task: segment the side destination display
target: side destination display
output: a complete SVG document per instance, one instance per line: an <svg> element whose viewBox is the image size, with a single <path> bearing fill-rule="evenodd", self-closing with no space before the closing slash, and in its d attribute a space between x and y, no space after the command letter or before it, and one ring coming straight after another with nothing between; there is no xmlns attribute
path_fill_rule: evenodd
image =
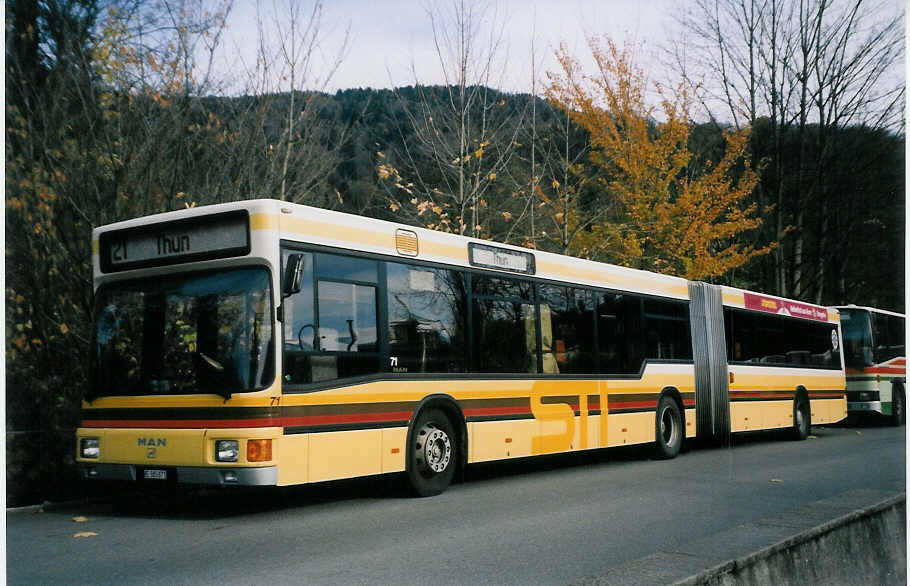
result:
<svg viewBox="0 0 910 586"><path fill-rule="evenodd" d="M231 212L197 217L177 222L163 222L157 225L149 225L101 233L99 240L101 272L107 273L139 268L245 255L250 253L249 215L245 209Z"/></svg>
<svg viewBox="0 0 910 586"><path fill-rule="evenodd" d="M795 317L810 319L824 322L828 321L828 311L826 308L796 301L779 299L768 296L744 292L744 304L746 309Z"/></svg>
<svg viewBox="0 0 910 586"><path fill-rule="evenodd" d="M468 243L469 260L470 264L476 267L496 269L518 273L532 275L536 272L535 258L531 253L507 249L473 242Z"/></svg>

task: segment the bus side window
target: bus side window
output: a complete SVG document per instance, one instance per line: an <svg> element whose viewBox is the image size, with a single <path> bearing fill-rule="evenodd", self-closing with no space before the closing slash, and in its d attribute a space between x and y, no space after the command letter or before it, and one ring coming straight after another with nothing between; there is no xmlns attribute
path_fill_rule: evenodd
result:
<svg viewBox="0 0 910 586"><path fill-rule="evenodd" d="M386 262L389 352L391 372L404 373L441 373L466 371L466 324L467 304L466 276L463 272L446 269L431 268Z"/></svg>
<svg viewBox="0 0 910 586"><path fill-rule="evenodd" d="M478 371L498 373L537 372L536 321L533 314L533 305L509 300L475 298L473 310L475 355Z"/></svg>
<svg viewBox="0 0 910 586"><path fill-rule="evenodd" d="M905 319L897 316L888 316L888 323L890 347L890 354L892 358L895 357L905 356L905 340L906 336L905 329Z"/></svg>
<svg viewBox="0 0 910 586"><path fill-rule="evenodd" d="M872 323L874 351L874 359L876 363L884 362L892 358L889 345L888 315L877 313L872 313Z"/></svg>
<svg viewBox="0 0 910 586"><path fill-rule="evenodd" d="M533 285L529 282L483 275L474 275L472 279L473 287L472 301L474 348L477 372L486 373L538 372L537 324L535 304L531 303L534 298Z"/></svg>
<svg viewBox="0 0 910 586"><path fill-rule="evenodd" d="M287 384L304 384L377 372L379 364L377 316L377 295L378 261L338 255L303 253L303 266L300 291L284 299L282 331L284 340L283 381ZM290 251L282 251L282 262L286 264Z"/></svg>
<svg viewBox="0 0 910 586"><path fill-rule="evenodd" d="M588 291L547 284L543 284L538 287L540 299L544 373L583 374L595 372L594 363L594 325L591 295ZM549 313L549 318L544 316Z"/></svg>
<svg viewBox="0 0 910 586"><path fill-rule="evenodd" d="M633 295L614 293L598 294L597 309L597 321L599 344L599 372L606 374L635 374L639 372L645 357L641 324L642 310L642 298Z"/></svg>
<svg viewBox="0 0 910 586"><path fill-rule="evenodd" d="M688 307L683 302L647 299L644 303L645 329L647 338L646 357L654 359L692 359L692 346L691 342Z"/></svg>
<svg viewBox="0 0 910 586"><path fill-rule="evenodd" d="M325 377L329 378L337 371L336 378L344 378L374 373L380 371L378 316L378 286L379 264L376 260L317 252L315 259L318 346L315 351L321 354Z"/></svg>
<svg viewBox="0 0 910 586"><path fill-rule="evenodd" d="M313 382L312 367L305 353L314 351L317 336L314 307L314 271L313 254L303 253L303 267L300 291L282 300L283 320L281 326L283 345L283 382L291 384ZM294 251L282 250L282 267L286 266L288 256Z"/></svg>

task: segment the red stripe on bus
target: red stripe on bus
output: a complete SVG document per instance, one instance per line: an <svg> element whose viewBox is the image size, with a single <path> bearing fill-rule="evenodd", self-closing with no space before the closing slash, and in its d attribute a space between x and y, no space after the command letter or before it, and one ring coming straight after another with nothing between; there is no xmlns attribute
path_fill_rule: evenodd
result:
<svg viewBox="0 0 910 586"><path fill-rule="evenodd" d="M320 426L353 423L374 423L406 421L410 419L412 413L408 411L400 412L372 413L362 413L339 415L325 415L311 416L283 417L278 420L277 425L286 427L307 426Z"/></svg>
<svg viewBox="0 0 910 586"><path fill-rule="evenodd" d="M780 400L788 400L792 398L794 394L786 393L773 394L771 393L766 393L730 392L731 400L742 399L757 399ZM840 398L844 396L844 392L810 392L810 398Z"/></svg>
<svg viewBox="0 0 910 586"><path fill-rule="evenodd" d="M871 367L863 369L857 369L849 368L844 371L848 375L875 374L904 374L907 367L900 365L894 367L884 366Z"/></svg>
<svg viewBox="0 0 910 586"><path fill-rule="evenodd" d="M657 401L630 401L626 402L622 401L610 401L609 406L610 410L617 409L647 408L652 408L656 409Z"/></svg>
<svg viewBox="0 0 910 586"><path fill-rule="evenodd" d="M530 414L531 413L530 409L523 407L503 407L499 408L495 407L489 408L470 408L463 411L465 417L492 416L525 415Z"/></svg>
<svg viewBox="0 0 910 586"><path fill-rule="evenodd" d="M730 393L730 399L757 399L780 400L788 400L792 398L794 394L790 393L786 394L782 393L777 394L740 392Z"/></svg>

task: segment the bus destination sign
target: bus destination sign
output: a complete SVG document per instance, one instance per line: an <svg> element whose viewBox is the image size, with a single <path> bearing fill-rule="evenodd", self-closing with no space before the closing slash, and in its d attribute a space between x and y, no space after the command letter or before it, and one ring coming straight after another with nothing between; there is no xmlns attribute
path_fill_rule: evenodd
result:
<svg viewBox="0 0 910 586"><path fill-rule="evenodd" d="M781 299L745 292L744 294L745 308L747 309L785 315L818 321L828 321L828 312L826 308L805 303Z"/></svg>
<svg viewBox="0 0 910 586"><path fill-rule="evenodd" d="M535 259L533 254L526 252L507 249L472 242L468 244L470 265L479 267L495 269L533 275L536 270Z"/></svg>
<svg viewBox="0 0 910 586"><path fill-rule="evenodd" d="M103 272L113 272L143 267L158 266L248 254L250 250L249 222L247 211L236 212L224 213L103 233L100 237L100 252L101 268Z"/></svg>

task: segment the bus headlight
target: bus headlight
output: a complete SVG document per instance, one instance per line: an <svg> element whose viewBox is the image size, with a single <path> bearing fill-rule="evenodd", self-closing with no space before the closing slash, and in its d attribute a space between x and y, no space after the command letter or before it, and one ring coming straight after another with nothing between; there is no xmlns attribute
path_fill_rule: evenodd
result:
<svg viewBox="0 0 910 586"><path fill-rule="evenodd" d="M97 438L80 438L80 454L82 458L98 459L100 455L100 440Z"/></svg>
<svg viewBox="0 0 910 586"><path fill-rule="evenodd" d="M239 455L239 440L216 440L215 445L215 460L221 462L237 462Z"/></svg>

